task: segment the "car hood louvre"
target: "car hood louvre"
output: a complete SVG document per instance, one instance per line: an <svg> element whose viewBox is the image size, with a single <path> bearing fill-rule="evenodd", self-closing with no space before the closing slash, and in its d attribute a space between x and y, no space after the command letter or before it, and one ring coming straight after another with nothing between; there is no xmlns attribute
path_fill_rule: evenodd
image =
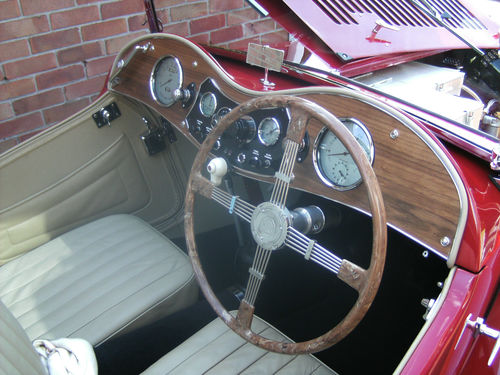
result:
<svg viewBox="0 0 500 375"><path fill-rule="evenodd" d="M344 54L354 59L367 57L427 50L437 50L467 48L462 42L408 0L282 0L286 5L325 43L335 52ZM443 15L443 22L452 29L481 48L498 48L499 25L485 15L480 5L470 0L426 0L437 12Z"/></svg>

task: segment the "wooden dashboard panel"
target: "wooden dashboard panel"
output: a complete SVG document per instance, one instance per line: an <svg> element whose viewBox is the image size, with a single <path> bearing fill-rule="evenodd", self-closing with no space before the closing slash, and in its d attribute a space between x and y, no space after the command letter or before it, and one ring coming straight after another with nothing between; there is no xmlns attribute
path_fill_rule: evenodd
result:
<svg viewBox="0 0 500 375"><path fill-rule="evenodd" d="M296 95L317 103L338 117L351 117L360 120L370 132L374 140L375 157L373 166L382 190L389 224L412 237L445 258L454 257L460 242L467 213L464 188L453 166L446 157L441 145L409 119L400 113L359 93L345 89L326 87L307 87L291 90L276 90L272 93ZM135 99L153 108L173 124L187 137L196 143L186 127L185 119L191 108L183 108L179 102L167 108L155 102L150 92L150 78L155 64L161 57L170 55L177 57L182 65L185 85L193 83L198 87L208 78L212 79L226 96L238 103L270 93L249 90L235 83L213 58L198 47L179 37L163 35L139 39L135 45L144 48L136 48L132 45L122 53L121 58L126 62L121 69L114 67L109 84L111 90ZM341 192L326 186L317 175L312 160L313 147L310 147L307 157L295 165L293 187L331 199L364 211L369 211L363 184L352 190ZM324 125L311 120L308 130L312 144ZM398 137L390 137L394 129L399 133ZM443 245L442 238L448 238L451 243Z"/></svg>

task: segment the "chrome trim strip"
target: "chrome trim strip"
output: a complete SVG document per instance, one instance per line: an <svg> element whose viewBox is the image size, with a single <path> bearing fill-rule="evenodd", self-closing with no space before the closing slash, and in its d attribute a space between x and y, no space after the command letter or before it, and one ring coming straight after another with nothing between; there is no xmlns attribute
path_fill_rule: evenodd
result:
<svg viewBox="0 0 500 375"><path fill-rule="evenodd" d="M435 142L433 138L408 117L396 109L360 91L355 91L351 88L339 87L323 87L319 88L314 86L297 89L293 89L278 91L279 94L300 95L316 93L327 93L350 97L369 104L383 111L399 121L411 130L422 139L438 158L448 172L454 183L459 197L460 205L460 212L458 220L456 233L453 239L452 246L447 261L448 267L453 267L461 242L468 214L468 196L463 182L453 164L448 158L442 148L443 146ZM116 57L113 66L112 72L117 69L116 65L122 55L127 49L144 40L151 39L151 40L160 39L176 40L178 42L189 46L195 53L215 70L219 72L219 78L234 88L248 95L255 96L261 96L268 95L271 93L251 90L244 87L233 81L230 75L225 72L216 60L195 44L184 38L179 36L168 34L149 34L138 38L129 42ZM108 88L112 90L111 80L108 84ZM434 250L439 253L435 248Z"/></svg>

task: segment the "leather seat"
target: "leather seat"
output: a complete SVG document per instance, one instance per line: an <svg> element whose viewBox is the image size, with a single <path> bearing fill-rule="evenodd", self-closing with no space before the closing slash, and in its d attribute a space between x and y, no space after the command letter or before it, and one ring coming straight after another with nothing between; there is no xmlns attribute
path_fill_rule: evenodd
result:
<svg viewBox="0 0 500 375"><path fill-rule="evenodd" d="M139 218L129 215L113 215L90 223L69 232L0 267L0 298L21 325L31 340L39 338L80 337L96 345L138 320L157 313L167 315L182 308L196 300L198 291L192 268L187 256L174 244Z"/></svg>
<svg viewBox="0 0 500 375"><path fill-rule="evenodd" d="M221 320L216 319L172 351L167 354L145 371L143 375L186 374L192 375L199 374L215 374L219 375L248 374L291 374L335 375L336 373L312 355L292 356L267 352L248 343L229 329ZM23 329L5 306L0 302L0 374L11 375L46 375L47 371L43 366L28 337ZM252 328L266 337L281 340L290 340L258 317L254 317Z"/></svg>
<svg viewBox="0 0 500 375"><path fill-rule="evenodd" d="M304 374L325 375L332 375L337 374L312 355L287 355L268 352L249 343L228 328L221 320L217 318L159 360L145 371L143 375L154 375L199 374L210 375L259 374L300 375ZM254 316L252 327L253 331L267 338L279 341L291 341L291 340L259 317Z"/></svg>

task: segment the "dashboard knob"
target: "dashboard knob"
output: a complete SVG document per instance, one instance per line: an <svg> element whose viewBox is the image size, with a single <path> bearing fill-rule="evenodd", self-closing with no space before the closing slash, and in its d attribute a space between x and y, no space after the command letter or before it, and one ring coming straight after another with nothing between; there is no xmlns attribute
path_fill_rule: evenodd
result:
<svg viewBox="0 0 500 375"><path fill-rule="evenodd" d="M260 158L257 156L252 156L249 161L250 165L255 168L260 168L262 166L262 162Z"/></svg>
<svg viewBox="0 0 500 375"><path fill-rule="evenodd" d="M248 143L253 140L255 136L257 131L257 127L255 122L253 118L249 116L243 116L234 123L235 130L236 134L235 135L237 140L241 143Z"/></svg>

